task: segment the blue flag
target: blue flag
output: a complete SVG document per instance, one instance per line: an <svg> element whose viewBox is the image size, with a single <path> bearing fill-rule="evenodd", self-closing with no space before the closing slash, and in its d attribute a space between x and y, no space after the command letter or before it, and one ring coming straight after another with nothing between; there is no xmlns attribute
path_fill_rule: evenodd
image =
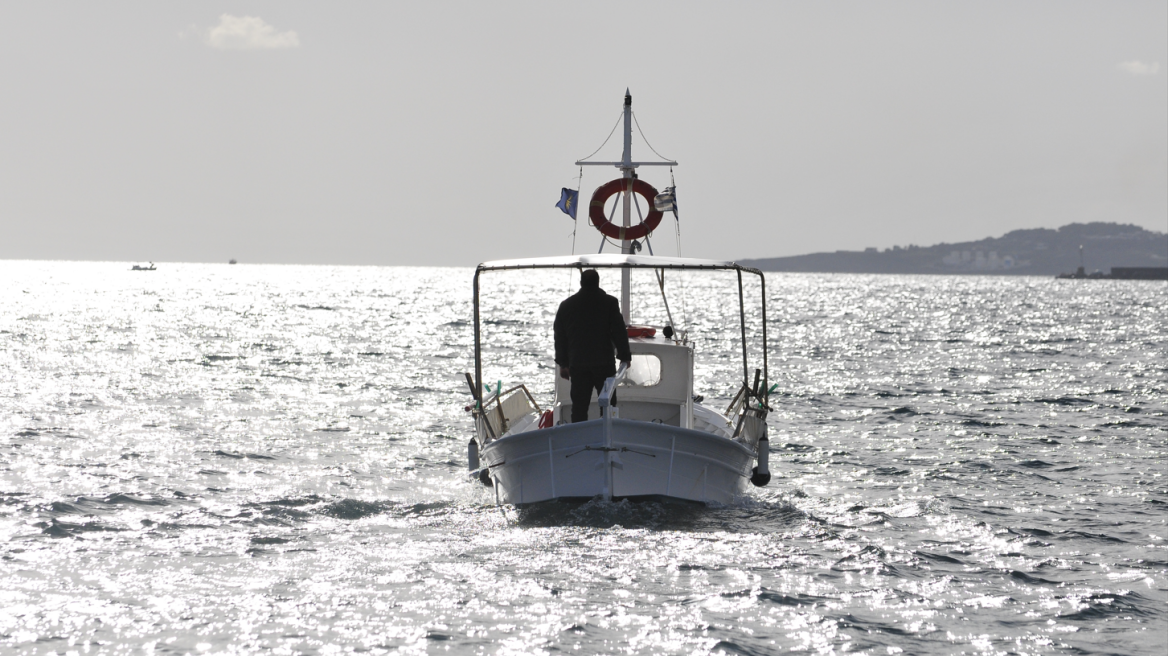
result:
<svg viewBox="0 0 1168 656"><path fill-rule="evenodd" d="M562 188L561 197L560 201L555 206L560 209L566 214L575 220L579 191L566 188Z"/></svg>

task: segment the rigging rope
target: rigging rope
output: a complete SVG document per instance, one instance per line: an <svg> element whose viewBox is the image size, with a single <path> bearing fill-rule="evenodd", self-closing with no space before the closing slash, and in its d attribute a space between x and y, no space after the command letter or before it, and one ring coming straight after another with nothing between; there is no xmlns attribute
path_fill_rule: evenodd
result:
<svg viewBox="0 0 1168 656"><path fill-rule="evenodd" d="M682 257L681 239L679 218L677 209L676 186L672 165L669 170L670 171L671 185L670 187L673 191L673 198L674 208L673 212L675 216L675 233L677 253L677 257Z"/></svg>
<svg viewBox="0 0 1168 656"><path fill-rule="evenodd" d="M583 166L579 167L579 174L577 180L577 214L578 212L578 206L579 192L582 187ZM577 218L572 216L573 220L572 245L572 256L575 252L575 246L577 226Z"/></svg>
<svg viewBox="0 0 1168 656"><path fill-rule="evenodd" d="M664 269L656 269L655 271L669 323L676 330L676 324L673 319L669 306L665 291L664 280Z"/></svg>
<svg viewBox="0 0 1168 656"><path fill-rule="evenodd" d="M684 343L688 338L689 322L686 300L687 293L685 283L686 276L682 275L685 272L679 272L678 280L679 284L681 308L680 315L682 324L687 328L679 334ZM682 247L679 216L677 211L676 184L674 176L673 167L669 167L670 173L671 187L673 190L674 198L675 231L676 249L677 257L682 257ZM677 324L674 324L675 330L677 330Z"/></svg>
<svg viewBox="0 0 1168 656"><path fill-rule="evenodd" d="M667 161L673 161L663 156L654 149L648 141L639 125L639 122L637 121L635 112L632 112L633 119L642 138L645 143L649 148L655 154L660 158Z"/></svg>
<svg viewBox="0 0 1168 656"><path fill-rule="evenodd" d="M577 161L585 161L589 159L598 153L607 143L619 125L623 116L623 109L620 116L619 114L617 121L614 125L608 136L605 140L600 147L587 156Z"/></svg>
<svg viewBox="0 0 1168 656"><path fill-rule="evenodd" d="M571 252L573 256L575 252L578 221L574 216L573 218L572 247ZM579 174L577 180L577 194L582 187L583 169L581 165L579 168ZM572 270L568 268L568 293L572 294ZM577 205L579 196L577 196Z"/></svg>

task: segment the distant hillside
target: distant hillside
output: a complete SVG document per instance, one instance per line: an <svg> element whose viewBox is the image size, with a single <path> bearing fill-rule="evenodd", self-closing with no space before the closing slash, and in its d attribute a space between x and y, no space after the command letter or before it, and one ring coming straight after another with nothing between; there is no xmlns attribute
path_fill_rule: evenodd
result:
<svg viewBox="0 0 1168 656"><path fill-rule="evenodd" d="M989 238L978 241L928 246L893 247L882 251L872 247L862 251L841 251L765 259L739 260L741 264L767 271L804 272L930 274L1053 275L1075 271L1079 264L1079 246L1083 245L1083 260L1087 271L1108 271L1113 267L1168 267L1168 234L1146 230L1138 226L1113 223L1070 224L1057 229L1036 229L1016 230L998 238Z"/></svg>

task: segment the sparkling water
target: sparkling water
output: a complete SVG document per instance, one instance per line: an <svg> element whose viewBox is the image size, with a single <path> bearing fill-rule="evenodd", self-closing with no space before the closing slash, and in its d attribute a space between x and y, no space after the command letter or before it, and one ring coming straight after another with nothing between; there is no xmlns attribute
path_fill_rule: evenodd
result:
<svg viewBox="0 0 1168 656"><path fill-rule="evenodd" d="M1167 480L1168 285L1160 282L1025 278L772 274L767 277L772 482L725 507L626 502L496 508L493 493L466 475L470 396L463 373L474 369L470 269L159 264L157 272L131 272L128 264L0 261L0 651L6 654L240 653L695 654L857 653L876 654L1163 654L1168 628ZM484 379L528 386L542 405L551 402L551 323L557 303L576 286L572 273L484 274ZM634 322L685 329L697 352L696 391L721 410L744 377L734 276L667 276L668 314L654 280L636 280ZM748 343L760 338L761 308L747 302ZM602 286L614 292L617 278L605 271ZM748 345L752 370L762 350Z"/></svg>

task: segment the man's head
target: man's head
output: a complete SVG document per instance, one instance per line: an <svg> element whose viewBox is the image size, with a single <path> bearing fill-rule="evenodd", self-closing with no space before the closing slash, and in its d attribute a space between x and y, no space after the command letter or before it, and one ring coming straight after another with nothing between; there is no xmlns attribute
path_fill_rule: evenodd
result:
<svg viewBox="0 0 1168 656"><path fill-rule="evenodd" d="M597 271L593 269L582 270L580 279L582 288L589 289L599 289L599 275Z"/></svg>

